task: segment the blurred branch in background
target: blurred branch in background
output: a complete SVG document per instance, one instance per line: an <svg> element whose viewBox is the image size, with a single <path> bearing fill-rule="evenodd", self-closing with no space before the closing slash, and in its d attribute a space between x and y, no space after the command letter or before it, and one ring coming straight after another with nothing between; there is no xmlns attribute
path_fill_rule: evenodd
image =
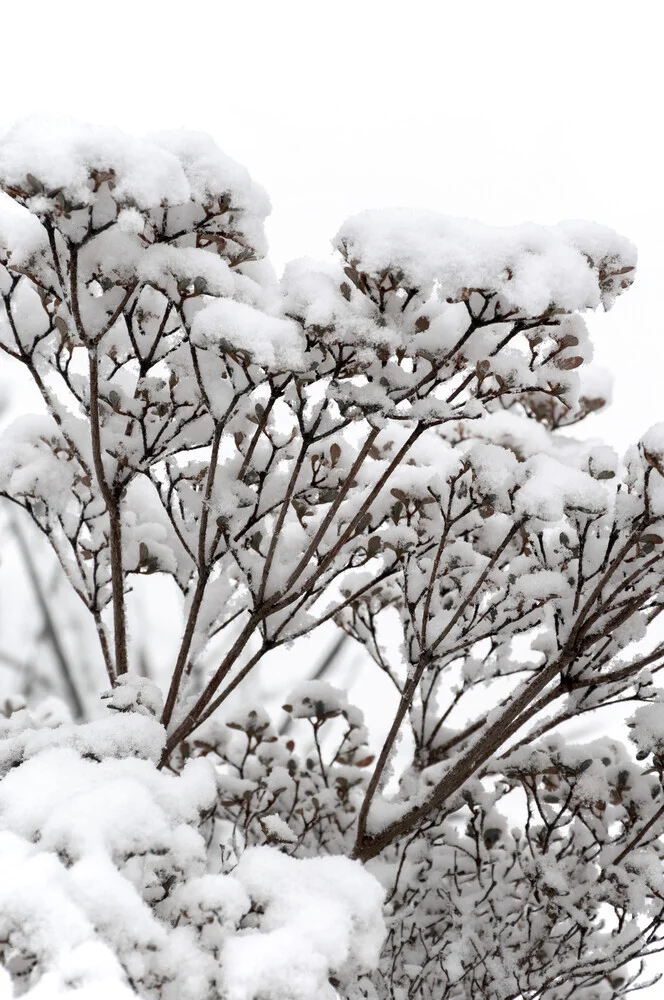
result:
<svg viewBox="0 0 664 1000"><path fill-rule="evenodd" d="M72 676L71 666L72 658L67 655L60 632L54 618L54 610L37 567L33 550L27 540L23 530L14 516L10 515L8 519L8 528L14 538L33 591L38 611L41 617L41 633L50 648L56 669L62 696L70 709L73 719L78 721L84 719L86 715L84 703ZM20 660L10 654L3 654L2 658L7 661L11 660L18 666Z"/></svg>

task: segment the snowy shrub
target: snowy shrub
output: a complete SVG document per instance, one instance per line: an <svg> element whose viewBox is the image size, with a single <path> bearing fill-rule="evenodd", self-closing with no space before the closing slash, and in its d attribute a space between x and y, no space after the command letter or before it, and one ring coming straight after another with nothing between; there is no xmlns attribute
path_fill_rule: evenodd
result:
<svg viewBox="0 0 664 1000"><path fill-rule="evenodd" d="M381 886L355 862L340 856L296 860L269 846L247 848L229 872L211 864L209 837L218 795L214 769L203 759L190 761L178 776L155 768L167 735L154 717L130 712L114 719L40 730L24 709L13 714L0 729L2 755L0 794L2 878L0 882L0 937L4 967L10 972L17 993L32 996L120 997L137 995L176 998L286 996L304 1000L312 996L336 996L328 981L333 971L341 983L376 964L384 934Z"/></svg>
<svg viewBox="0 0 664 1000"><path fill-rule="evenodd" d="M318 997L613 1000L641 982L639 962L663 941L664 691L655 687L664 647L654 636L664 594L664 424L652 429L622 460L604 443L575 440L567 430L609 401L607 379L595 369L583 312L612 305L634 278L635 248L611 230L583 222L497 229L411 210L367 211L345 222L335 238L335 260L292 262L278 281L265 259L266 196L244 171L201 134L161 133L142 141L106 130L38 119L15 126L0 143L0 342L9 366L23 365L43 400L42 412L17 419L0 440L0 492L42 531L96 630L110 688L106 717L75 722L9 698L0 735L0 939L7 995L296 1000ZM293 723L279 728L252 685L256 665L327 623L358 641L395 690L396 711L376 752L361 711L323 675L282 694ZM129 642L127 595L142 575L169 579L185 605L182 637L161 687L142 675ZM624 713L635 749L613 737L575 745L565 726L585 714L632 701ZM212 669L204 657L222 649Z"/></svg>

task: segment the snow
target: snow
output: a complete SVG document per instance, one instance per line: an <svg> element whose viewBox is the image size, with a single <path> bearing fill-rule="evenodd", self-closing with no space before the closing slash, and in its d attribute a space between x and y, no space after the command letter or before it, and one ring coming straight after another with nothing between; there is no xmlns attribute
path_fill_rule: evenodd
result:
<svg viewBox="0 0 664 1000"><path fill-rule="evenodd" d="M47 235L45 229L34 215L0 190L0 257L9 253L13 264L20 267L31 255L44 247L47 241Z"/></svg>
<svg viewBox="0 0 664 1000"><path fill-rule="evenodd" d="M336 239L343 258L324 264L296 260L279 283L264 260L267 198L246 172L199 133L161 133L144 140L101 128L33 119L11 129L0 152L0 205L0 282L16 281L1 335L28 352L57 417L29 418L6 432L0 451L0 487L47 529L83 599L108 600L107 517L90 460L86 346L99 364L102 463L121 501L122 565L129 574L169 573L183 590L185 614L194 608L195 573L219 527L207 588L172 726L176 727L214 670L226 636L204 649L220 621L278 595L320 528L314 590L277 610L259 626L268 647L303 632L347 600L336 622L371 647L400 686L418 663L428 666L409 714L414 739L389 754L367 819L369 836L425 802L466 751L475 766L486 754L486 728L506 721L502 684L525 695L542 659L556 656L574 624L572 593L586 603L613 543L612 506L618 531L643 514L645 463L663 474L648 475L648 514L664 509L664 424L652 429L628 458L627 490L619 484L620 462L608 446L550 433L548 425L596 410L610 394L605 373L581 370L593 353L582 310L610 304L630 284L636 256L630 243L609 230L585 223L492 228L427 212L395 209L366 212L346 222ZM497 805L506 793L497 755L490 774L457 787L432 827L382 854L376 865L388 881L403 860L387 912L393 933L383 954L383 893L367 870L349 859L373 757L361 712L326 680L300 683L286 699L297 739L279 737L266 706L226 705L163 770L162 689L146 678L128 674L106 695L108 718L75 726L54 703L40 714L7 700L0 721L0 947L16 993L32 996L134 996L149 1000L299 1000L385 995L386 968L391 996L440 995L449 966L461 980L448 993L472 992L486 971L491 997L545 989L546 953L519 987L514 972L535 955L527 913L563 945L552 975L579 956L550 907L552 891L567 893L579 864L578 890L586 892L587 836L634 822L590 751L549 742L544 760L547 811L566 775L553 753L576 769L574 791L584 815L565 803L554 837L578 836L553 869L528 828L529 849L514 851ZM645 611L612 628L585 707L602 703L601 674L616 650L645 634ZM660 703L638 709L631 729L641 757L664 746ZM632 800L645 818L656 783L626 760ZM491 702L477 729L463 733L471 688ZM618 568L646 598L659 569ZM214 481L206 475L215 418L225 416ZM570 918L591 929L586 955L601 945L599 923L580 910ZM377 432L364 467L350 474L369 423ZM390 479L359 526L354 521L382 473ZM422 435L394 473L389 466L419 421ZM655 533L629 554L641 560L660 543ZM278 518L280 532L267 580L265 558ZM482 823L476 849L457 851ZM417 744L413 767L400 772L401 759ZM55 229L55 258L40 218ZM129 600L131 633L137 623L135 594ZM340 502L332 524L324 522L334 497ZM497 939L506 925L513 936L507 949ZM207 536L199 533L204 508L210 512ZM220 667L214 683L239 676ZM638 697L661 697L651 683ZM481 941L476 964L468 943Z"/></svg>
<svg viewBox="0 0 664 1000"><path fill-rule="evenodd" d="M641 752L661 755L664 751L664 705L660 702L640 706L634 713L628 723L630 730L630 739Z"/></svg>
<svg viewBox="0 0 664 1000"><path fill-rule="evenodd" d="M258 226L270 211L269 199L262 188L253 182L245 169L219 150L209 135L184 131L156 133L145 139L131 136L115 129L76 122L70 119L34 115L15 124L4 136L0 148L0 178L6 185L31 187L28 174L37 179L48 192L60 189L74 202L88 204L92 198L89 182L90 171L113 171L114 197L119 200L132 201L141 209L150 209L166 202L177 205L193 199L207 201L229 193L237 209L256 219L254 235L261 234Z"/></svg>
<svg viewBox="0 0 664 1000"><path fill-rule="evenodd" d="M606 509L608 505L608 497L606 488L603 484L592 479L590 475L545 455L536 455L526 460L522 467L526 481L516 495L515 508L519 511L544 521L561 521L567 509L576 508L596 513Z"/></svg>
<svg viewBox="0 0 664 1000"><path fill-rule="evenodd" d="M187 181L190 197L205 202L228 192L232 198L232 206L242 210L246 220L253 220L252 232L246 234L261 255L267 251L262 229L262 222L269 215L271 208L269 197L263 188L254 182L245 168L221 151L210 136L204 133L181 130L154 132L147 137L150 142L178 159Z"/></svg>
<svg viewBox="0 0 664 1000"><path fill-rule="evenodd" d="M211 302L198 312L192 324L192 342L197 346L222 350L237 349L246 352L254 362L272 371L301 370L304 366L304 339L298 325L291 320L267 314L244 303L224 299Z"/></svg>
<svg viewBox="0 0 664 1000"><path fill-rule="evenodd" d="M297 837L284 820L279 816L275 814L266 816L261 819L261 823L267 834L275 841L288 844L297 842Z"/></svg>
<svg viewBox="0 0 664 1000"><path fill-rule="evenodd" d="M38 179L47 190L62 189L73 201L87 204L92 199L88 180L91 170L115 170L116 197L134 200L140 208L148 208L163 201L182 203L190 197L190 186L178 158L155 144L129 136L118 130L78 123L69 119L34 116L20 121L4 135L0 149L0 177L6 185L29 186L28 174Z"/></svg>
<svg viewBox="0 0 664 1000"><path fill-rule="evenodd" d="M579 372L580 384L579 395L581 400L601 400L607 404L611 403L613 391L613 376L608 370L598 364L592 363L583 367Z"/></svg>
<svg viewBox="0 0 664 1000"><path fill-rule="evenodd" d="M379 276L387 270L403 273L402 286L423 289L436 285L442 299L460 300L465 289L484 289L498 292L506 304L533 316L540 315L552 306L569 311L596 308L602 301L608 308L617 290L602 287L598 275L589 264L588 255L598 265L603 261L617 269L636 266L636 251L631 243L608 228L589 223L571 222L548 227L529 224L507 227L489 227L474 221L456 219L431 211L400 208L367 210L347 219L333 240L364 271Z"/></svg>
<svg viewBox="0 0 664 1000"><path fill-rule="evenodd" d="M317 680L309 680L301 683L290 692L286 700L289 707L288 710L294 718L312 718L335 715L341 712L347 707L347 700L344 692L326 682Z"/></svg>
<svg viewBox="0 0 664 1000"><path fill-rule="evenodd" d="M33 757L48 749L68 748L81 754L119 758L142 756L157 762L165 744L165 730L151 715L141 715L134 713L120 714L115 718L105 718L90 723L57 725L53 728L30 728L30 718L27 712L13 714L8 723L0 723L0 773L19 762ZM26 727L15 734L11 731L17 729L23 723Z"/></svg>
<svg viewBox="0 0 664 1000"><path fill-rule="evenodd" d="M155 708L149 683L134 679L114 689L118 699L124 694L127 710L95 724L35 729L24 709L12 714L0 735L1 757L9 768L0 785L0 939L12 955L29 955L34 960L25 995L36 1000L64 997L124 1000L137 996L177 996L179 1000L205 1000L213 982L229 1000L334 998L329 976L352 979L376 966L385 931L381 911L384 890L360 864L341 856L296 860L271 847L249 848L229 874L210 871L203 821L218 795L213 769L206 759L189 761L179 776L155 769L155 732L164 732L136 697ZM281 843L295 839L285 822L276 814L264 818L264 827ZM13 995L6 974L0 982L6 998Z"/></svg>
<svg viewBox="0 0 664 1000"><path fill-rule="evenodd" d="M532 601L546 600L555 597L563 597L568 593L569 589L568 581L562 573L548 570L544 570L519 577L514 586L515 592Z"/></svg>
<svg viewBox="0 0 664 1000"><path fill-rule="evenodd" d="M161 690L155 682L143 676L127 673L116 678L113 689L101 697L106 699L107 708L124 713L130 711L145 716L156 718L160 717L163 707L163 696Z"/></svg>
<svg viewBox="0 0 664 1000"><path fill-rule="evenodd" d="M177 247L159 245L150 247L141 255L137 270L142 281L153 283L163 290L172 298L178 298L177 282L184 282L187 286L192 285L198 280L201 288L206 294L219 296L232 295L234 288L234 277L227 263L217 255L206 250L190 247Z"/></svg>
<svg viewBox="0 0 664 1000"><path fill-rule="evenodd" d="M658 423L650 428L642 437L640 443L645 455L660 472L664 476L664 423Z"/></svg>
<svg viewBox="0 0 664 1000"><path fill-rule="evenodd" d="M222 957L224 984L229 1000L253 1000L258 996L268 998L288 997L292 1000L308 1000L315 996L325 1000L334 1000L336 993L327 980L326 970L332 969L342 977L346 967L371 968L377 961L385 930L381 912L383 893L375 879L359 864L342 857L314 858L297 861L266 848L246 850L233 874L265 911L260 931L237 935L226 942Z"/></svg>

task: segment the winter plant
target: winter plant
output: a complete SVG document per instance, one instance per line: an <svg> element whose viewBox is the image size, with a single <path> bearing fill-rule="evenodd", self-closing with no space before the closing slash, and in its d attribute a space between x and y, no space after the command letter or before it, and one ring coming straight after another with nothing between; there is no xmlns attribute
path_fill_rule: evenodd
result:
<svg viewBox="0 0 664 1000"><path fill-rule="evenodd" d="M9 365L23 365L43 399L43 412L16 420L0 441L0 493L47 537L75 594L93 619L108 677L107 709L81 723L8 700L0 726L0 940L4 996L205 1000L309 1000L339 996L388 1000L613 1000L641 985L643 960L664 942L664 690L655 685L664 654L655 632L664 603L664 424L653 429L621 459L606 445L575 439L568 429L606 404L609 387L588 365L592 350L582 313L611 304L632 283L636 254L630 242L593 223L494 228L411 210L367 211L341 226L330 261L297 260L277 280L265 259L266 196L244 171L200 134L160 133L144 141L96 128L39 120L15 126L0 145L0 343ZM361 644L394 689L396 710L374 758L361 711L323 678L283 693L290 729L252 700L254 667L325 623L333 623ZM137 575L169 577L182 596L184 625L162 689L132 662L127 596ZM576 745L565 725L618 704L632 745L611 735ZM222 650L214 667L200 666L209 649Z"/></svg>

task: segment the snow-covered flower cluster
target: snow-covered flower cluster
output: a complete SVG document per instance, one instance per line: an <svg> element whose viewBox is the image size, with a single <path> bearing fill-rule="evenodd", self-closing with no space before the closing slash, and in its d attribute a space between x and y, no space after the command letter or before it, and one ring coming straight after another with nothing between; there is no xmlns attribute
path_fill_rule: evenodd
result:
<svg viewBox="0 0 664 1000"><path fill-rule="evenodd" d="M24 708L0 723L0 955L16 996L98 998L151 997L196 1000L225 996L232 1000L291 997L295 1000L337 996L329 980L345 984L375 965L384 935L381 886L357 863L340 856L296 860L267 845L247 848L231 869L223 870L220 854L209 850L219 792L213 768L202 758L190 761L177 776L156 768L166 734L155 718L131 710L111 719L85 724L41 728Z"/></svg>
<svg viewBox="0 0 664 1000"><path fill-rule="evenodd" d="M623 459L605 444L559 434L603 407L611 395L605 374L594 369L584 311L610 306L632 283L637 256L630 242L601 226L577 222L495 229L430 213L391 209L361 213L340 227L332 261L295 260L278 280L265 259L266 194L205 135L163 133L141 140L101 129L39 119L19 124L0 142L0 344L9 365L23 365L43 400L43 412L18 419L0 440L0 491L44 533L94 626L111 687L106 721L40 724L28 710L8 701L1 751L0 816L6 865L0 940L15 993L133 991L141 996L281 1000L337 995L394 998L613 1000L632 989L632 960L653 951L664 937L660 873L664 747L656 674L664 662L651 628L664 607L664 425L652 429ZM283 692L294 736L251 699L254 666L327 622L359 641L395 690L396 709L383 744L374 749L361 713L325 676ZM142 676L128 640L127 595L139 576L169 579L185 605L181 643L156 684ZM630 722L635 755L613 740L576 747L564 739L566 722L621 702L642 702Z"/></svg>

